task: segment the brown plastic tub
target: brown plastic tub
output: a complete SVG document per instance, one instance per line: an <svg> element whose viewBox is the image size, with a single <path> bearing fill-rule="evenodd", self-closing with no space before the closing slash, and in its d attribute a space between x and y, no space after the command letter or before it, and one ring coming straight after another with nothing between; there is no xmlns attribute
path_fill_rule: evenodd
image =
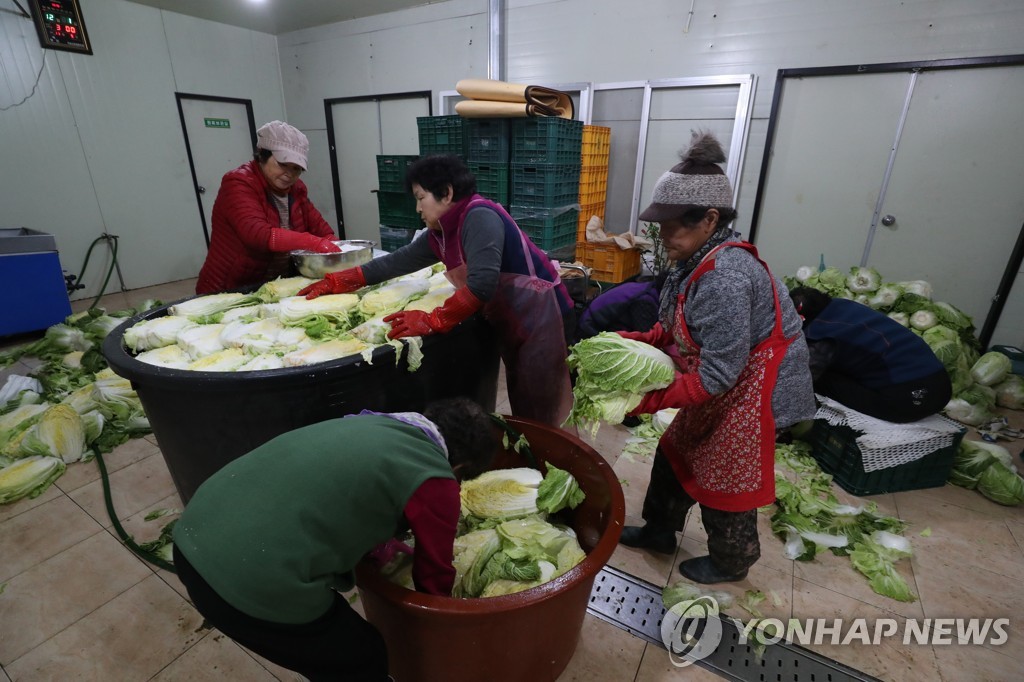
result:
<svg viewBox="0 0 1024 682"><path fill-rule="evenodd" d="M516 682L557 679L575 652L596 575L606 563L617 545L622 528L625 508L622 490L614 471L592 447L568 433L531 420L507 417L507 422L526 437L542 471L546 462L573 474L586 495L585 501L563 519L573 527L587 556L581 564L547 584L511 595L490 598L462 599L418 593L389 582L375 567L363 561L355 571L366 618L380 630L388 645L391 673L398 682L482 682ZM530 465L524 456L503 448L495 459L494 469Z"/></svg>

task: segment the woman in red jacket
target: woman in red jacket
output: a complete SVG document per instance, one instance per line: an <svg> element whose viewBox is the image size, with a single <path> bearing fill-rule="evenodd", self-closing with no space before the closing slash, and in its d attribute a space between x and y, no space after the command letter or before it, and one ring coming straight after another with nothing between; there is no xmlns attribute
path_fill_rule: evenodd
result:
<svg viewBox="0 0 1024 682"><path fill-rule="evenodd" d="M257 147L254 159L224 175L212 212L212 233L210 247L196 286L196 294L207 294L260 284L289 273L289 251L307 250L325 253L339 251L333 230L309 200L306 186L298 177L307 169L308 139L301 131L281 121L271 121L257 130Z"/></svg>

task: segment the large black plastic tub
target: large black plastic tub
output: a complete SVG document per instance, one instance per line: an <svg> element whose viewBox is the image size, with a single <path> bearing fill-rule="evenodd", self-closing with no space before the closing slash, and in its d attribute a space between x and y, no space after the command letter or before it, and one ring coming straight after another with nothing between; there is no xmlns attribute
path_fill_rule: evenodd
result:
<svg viewBox="0 0 1024 682"><path fill-rule="evenodd" d="M296 428L368 409L376 411L419 411L431 400L457 396L471 397L489 411L495 410L499 357L491 327L478 316L471 317L447 334L423 337L423 363L417 371L409 372L404 352L396 367L394 348L387 346L375 348L370 364L358 355L309 366L250 372L199 372L163 368L136 361L124 346L123 332L139 321L167 315L167 305L131 318L108 335L101 350L114 372L133 382L182 501L187 502L202 482L222 466L282 433Z"/></svg>

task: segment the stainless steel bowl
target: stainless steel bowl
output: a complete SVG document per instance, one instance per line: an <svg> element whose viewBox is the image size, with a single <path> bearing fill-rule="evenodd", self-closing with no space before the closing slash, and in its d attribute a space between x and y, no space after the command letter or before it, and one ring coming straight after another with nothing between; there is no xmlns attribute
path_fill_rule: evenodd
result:
<svg viewBox="0 0 1024 682"><path fill-rule="evenodd" d="M300 274L308 278L319 279L323 278L327 273L336 272L369 262L372 258L375 242L367 240L336 240L335 244L342 248L342 252L328 253L319 253L311 251L299 250L290 252L292 260Z"/></svg>

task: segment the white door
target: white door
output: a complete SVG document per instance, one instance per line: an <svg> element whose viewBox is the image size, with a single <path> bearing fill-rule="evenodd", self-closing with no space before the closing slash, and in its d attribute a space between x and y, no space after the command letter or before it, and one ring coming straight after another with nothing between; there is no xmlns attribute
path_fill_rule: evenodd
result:
<svg viewBox="0 0 1024 682"><path fill-rule="evenodd" d="M252 125L251 102L245 101L190 97L186 95L179 95L179 102L188 148L190 152L198 201L203 220L203 231L207 245L212 227L211 217L213 205L219 190L222 176L252 158L255 135Z"/></svg>
<svg viewBox="0 0 1024 682"><path fill-rule="evenodd" d="M417 117L429 115L429 96L410 96L401 98L363 99L334 102L331 107L334 145L338 171L337 186L341 204L338 208L339 228L347 239L367 239L380 243L378 206L375 192L378 188L376 155L418 155L418 136Z"/></svg>

